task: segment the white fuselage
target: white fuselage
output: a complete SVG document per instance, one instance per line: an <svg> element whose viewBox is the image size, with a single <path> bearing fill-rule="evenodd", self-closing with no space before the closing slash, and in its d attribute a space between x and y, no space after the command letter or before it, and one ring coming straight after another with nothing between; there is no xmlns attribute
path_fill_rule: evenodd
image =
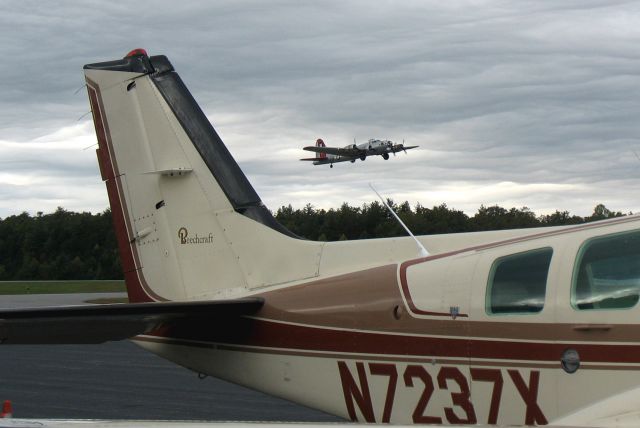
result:
<svg viewBox="0 0 640 428"><path fill-rule="evenodd" d="M464 234L421 238L433 254L425 258L409 258L386 264L377 254L384 240L372 240L352 247L354 263L364 255L370 257L371 267L340 275L340 265L326 267L315 280L259 292L267 303L251 322L254 336L247 341L220 342L214 328L186 338L140 337L138 344L184 366L348 418L365 422L526 425L551 423L618 393L640 387L640 334L634 324L640 315L640 308L580 310L571 303L578 260L588 243L627 234L635 240L640 218L630 217L606 223L525 233L514 238L505 233L498 241L479 244L481 234L470 234L465 248L453 249L465 241ZM551 255L543 295L526 302L515 294L505 293L499 302L512 299L511 304L522 305L522 312L490 313L492 275L496 277L496 263L525 254L536 254L541 249ZM574 373L560 364L568 349L576 352L581 363ZM347 259L351 258L349 246L329 243L323 251L323 258L337 252ZM409 240L396 244L398 257L410 250ZM595 287L603 280L592 280Z"/></svg>
<svg viewBox="0 0 640 428"><path fill-rule="evenodd" d="M390 141L386 140L371 139L366 143L362 143L356 145L358 149L362 150L366 150L368 154L381 154L388 151L388 148L394 144Z"/></svg>
<svg viewBox="0 0 640 428"><path fill-rule="evenodd" d="M393 142L386 140L371 139L365 143L347 145L342 148L345 149L354 149L360 152L360 154L353 156L347 156L327 154L326 157L314 162L314 165L318 165L330 163L335 163L347 161L353 162L358 159L364 160L366 157L374 155L381 155L390 152L391 147L393 147Z"/></svg>

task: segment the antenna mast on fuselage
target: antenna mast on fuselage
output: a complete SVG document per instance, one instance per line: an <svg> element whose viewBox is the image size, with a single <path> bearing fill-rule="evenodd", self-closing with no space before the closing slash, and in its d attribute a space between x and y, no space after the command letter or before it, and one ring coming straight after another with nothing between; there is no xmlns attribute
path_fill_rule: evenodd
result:
<svg viewBox="0 0 640 428"><path fill-rule="evenodd" d="M422 244L413 234L410 230L399 217L394 211L387 203L377 191L371 183L369 183L369 187L373 190L380 199L384 205L391 213L407 232L414 240L419 249L420 254L422 257L426 257L430 255L426 248Z"/></svg>

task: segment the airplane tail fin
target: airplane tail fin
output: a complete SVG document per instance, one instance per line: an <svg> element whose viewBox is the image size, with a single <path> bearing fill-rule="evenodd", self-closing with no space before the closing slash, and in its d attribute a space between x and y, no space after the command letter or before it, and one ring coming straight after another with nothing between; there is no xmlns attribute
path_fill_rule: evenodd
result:
<svg viewBox="0 0 640 428"><path fill-rule="evenodd" d="M327 154L325 153L316 153L316 158L320 160L326 159L327 158ZM321 139L317 139L315 146L318 147L326 147L324 141Z"/></svg>
<svg viewBox="0 0 640 428"><path fill-rule="evenodd" d="M261 287L316 276L321 244L298 239L273 218L176 72L166 56L150 56L138 48L120 60L85 65L84 70L98 143L97 155L102 178L106 184L130 301L197 300L233 297Z"/></svg>

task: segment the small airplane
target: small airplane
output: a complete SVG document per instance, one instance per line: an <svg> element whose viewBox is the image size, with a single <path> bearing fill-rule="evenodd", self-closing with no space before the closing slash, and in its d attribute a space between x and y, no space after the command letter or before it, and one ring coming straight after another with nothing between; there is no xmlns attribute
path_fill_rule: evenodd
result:
<svg viewBox="0 0 640 428"><path fill-rule="evenodd" d="M107 189L129 298L129 304L0 310L0 342L4 344L98 343L125 339L197 373L214 376L355 421L398 424L475 425L637 426L640 407L640 216L634 215L572 226L422 236L393 238L317 243L299 238L275 221L167 58L135 49L123 59L86 65L84 70L98 143L98 164Z"/></svg>
<svg viewBox="0 0 640 428"><path fill-rule="evenodd" d="M313 161L313 165L320 165L329 164L332 169L334 163L349 161L353 163L358 159L364 161L368 156L379 155L388 161L390 153L395 154L399 152L419 147L420 146L405 146L404 143L394 143L388 140L371 139L366 143L357 144L355 143L341 148L333 147L327 147L322 139L317 139L315 146L307 146L302 149L316 153L316 157L299 159L302 161Z"/></svg>

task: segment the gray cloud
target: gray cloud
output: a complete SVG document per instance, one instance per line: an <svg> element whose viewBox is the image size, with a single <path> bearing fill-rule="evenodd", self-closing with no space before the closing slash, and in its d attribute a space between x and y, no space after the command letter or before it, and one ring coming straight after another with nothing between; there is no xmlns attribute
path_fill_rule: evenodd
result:
<svg viewBox="0 0 640 428"><path fill-rule="evenodd" d="M85 92L73 93L83 85L82 64L118 58L137 46L169 57L265 201L274 209L284 204L332 207L346 201L357 204L375 199L366 184L373 180L391 198L430 205L443 203L473 213L481 203L531 207L537 211L567 209L584 216L600 201L617 210L640 210L634 197L640 164L632 150L639 150L640 76L640 3L593 1L521 2L494 1L414 2L182 1L179 7L172 1L107 2L60 1L55 8L32 1L8 1L0 5L0 32L3 36L0 90L0 144L0 193L7 202L0 209L0 216L58 206L58 202L69 209L102 210L107 204L92 150L81 151L96 140L86 119L76 120L89 109ZM337 147L370 138L402 139L421 148L386 162L381 159L336 165L332 170L297 161L308 154L299 149L320 137ZM76 126L77 131L62 149L31 149L34 143Z"/></svg>

